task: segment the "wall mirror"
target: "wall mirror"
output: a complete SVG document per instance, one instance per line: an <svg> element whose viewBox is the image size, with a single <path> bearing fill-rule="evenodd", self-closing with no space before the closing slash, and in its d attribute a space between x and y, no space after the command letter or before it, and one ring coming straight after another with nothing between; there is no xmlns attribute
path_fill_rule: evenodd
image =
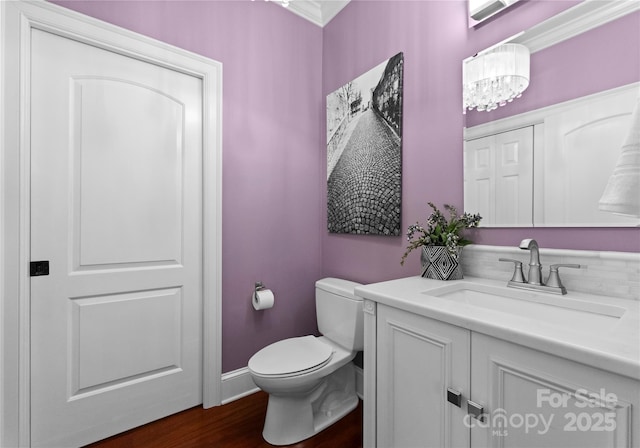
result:
<svg viewBox="0 0 640 448"><path fill-rule="evenodd" d="M464 211L483 215L483 227L636 227L640 225L640 219L601 211L598 207L598 202L613 171L632 124L632 113L640 97L640 82L633 82L570 100L493 121L477 124L467 115L464 133ZM592 32L599 26L640 10L638 2L592 2L586 1L516 36L512 41L526 45L532 53L551 47L569 38ZM640 45L636 37L636 42L611 42L612 45ZM612 76L617 67L610 67ZM537 80L532 76L531 85Z"/></svg>

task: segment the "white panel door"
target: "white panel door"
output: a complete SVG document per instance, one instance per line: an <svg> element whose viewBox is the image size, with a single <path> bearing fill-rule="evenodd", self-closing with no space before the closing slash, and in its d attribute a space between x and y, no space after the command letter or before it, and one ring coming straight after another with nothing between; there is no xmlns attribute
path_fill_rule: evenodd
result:
<svg viewBox="0 0 640 448"><path fill-rule="evenodd" d="M495 226L532 226L533 222L533 127L530 126L496 135L495 171L496 175L495 190Z"/></svg>
<svg viewBox="0 0 640 448"><path fill-rule="evenodd" d="M39 30L32 30L31 90L31 261L49 260L50 275L31 277L31 440L34 447L79 446L202 403L202 80L185 74Z"/></svg>
<svg viewBox="0 0 640 448"><path fill-rule="evenodd" d="M470 213L479 213L483 218L481 225L485 227L518 226L533 226L533 126L527 127L476 139L465 142L464 153L465 164L464 171L464 210Z"/></svg>
<svg viewBox="0 0 640 448"><path fill-rule="evenodd" d="M482 226L490 226L495 225L495 165L494 161L495 157L495 135L472 140L465 142L464 151L464 210L469 213L478 213L483 217Z"/></svg>

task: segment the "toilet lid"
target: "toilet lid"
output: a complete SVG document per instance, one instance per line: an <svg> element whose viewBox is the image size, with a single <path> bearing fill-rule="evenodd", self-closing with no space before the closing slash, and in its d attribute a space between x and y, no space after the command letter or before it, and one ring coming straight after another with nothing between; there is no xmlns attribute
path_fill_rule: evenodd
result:
<svg viewBox="0 0 640 448"><path fill-rule="evenodd" d="M287 339L272 344L264 348L251 357L248 364L249 369L254 372L261 375L285 375L312 369L316 368L328 362L332 354L332 347L320 341L315 336L306 336Z"/></svg>

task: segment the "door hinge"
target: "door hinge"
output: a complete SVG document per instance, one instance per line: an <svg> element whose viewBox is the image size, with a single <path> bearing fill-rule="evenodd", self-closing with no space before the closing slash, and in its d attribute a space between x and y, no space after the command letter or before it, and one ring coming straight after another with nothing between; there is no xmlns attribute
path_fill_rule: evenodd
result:
<svg viewBox="0 0 640 448"><path fill-rule="evenodd" d="M40 276L49 275L49 261L31 261L30 264L30 276Z"/></svg>

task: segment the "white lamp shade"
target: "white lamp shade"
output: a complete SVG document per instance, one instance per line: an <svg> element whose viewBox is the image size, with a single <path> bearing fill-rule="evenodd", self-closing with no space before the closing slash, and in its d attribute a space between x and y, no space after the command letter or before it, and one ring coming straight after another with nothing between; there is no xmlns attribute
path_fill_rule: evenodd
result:
<svg viewBox="0 0 640 448"><path fill-rule="evenodd" d="M511 101L515 98L520 97L522 93L529 85L530 69L530 53L528 48L522 44L509 43L498 46L488 51L479 54L463 63L463 94L464 108L490 111Z"/></svg>
<svg viewBox="0 0 640 448"><path fill-rule="evenodd" d="M631 119L631 126L613 173L609 179L599 203L599 210L619 214L640 217L640 102L640 97L636 103Z"/></svg>

